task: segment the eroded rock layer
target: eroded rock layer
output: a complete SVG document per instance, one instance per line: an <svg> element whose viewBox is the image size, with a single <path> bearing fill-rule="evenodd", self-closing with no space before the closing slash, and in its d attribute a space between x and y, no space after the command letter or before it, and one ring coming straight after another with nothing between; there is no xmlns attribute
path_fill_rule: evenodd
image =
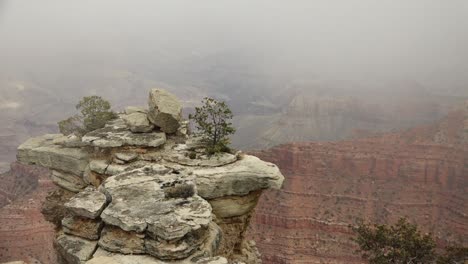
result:
<svg viewBox="0 0 468 264"><path fill-rule="evenodd" d="M55 264L55 253L52 247L55 232L52 224L46 221L41 213L41 206L48 192L57 189L47 175L49 170L35 166L24 165L14 162L11 166L11 171L0 178L0 191L5 194L6 202L0 210L0 263L9 261L22 260L27 261L27 263L46 263Z"/></svg>
<svg viewBox="0 0 468 264"><path fill-rule="evenodd" d="M269 191L262 196L253 216L252 227L249 233L256 240L264 263L363 263L354 252L356 246L351 241L352 233L348 226L357 223L358 219L382 223L393 223L400 217L407 216L424 230L432 232L440 244L457 243L468 245L468 146L468 108L464 111L454 112L437 124L417 128L398 133L392 133L365 139L331 143L295 143L283 145L268 150L254 153L259 157L279 165L286 178L283 189Z"/></svg>

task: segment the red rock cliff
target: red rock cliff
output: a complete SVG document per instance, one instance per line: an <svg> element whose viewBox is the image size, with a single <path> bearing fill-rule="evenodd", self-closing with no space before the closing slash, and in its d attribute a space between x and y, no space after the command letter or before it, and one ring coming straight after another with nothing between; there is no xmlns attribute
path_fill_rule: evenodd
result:
<svg viewBox="0 0 468 264"><path fill-rule="evenodd" d="M468 243L468 137L467 112L460 111L453 113L437 124L413 129L399 133L392 133L365 139L330 143L295 143L283 145L255 154L261 158L278 164L286 178L282 190L270 191L262 197L256 209L250 232L263 256L264 263L361 263L360 257L354 253L355 245L349 240L352 235L348 226L355 223L359 219L383 223L392 223L404 215L416 222L426 231L432 232L441 244L455 242Z"/></svg>
<svg viewBox="0 0 468 264"><path fill-rule="evenodd" d="M11 171L0 176L0 263L8 261L21 260L27 261L27 263L38 263L51 264L55 263L55 252L53 249L52 244L55 234L54 228L52 224L46 221L41 213L41 207L47 193L55 188L48 176L48 170L37 166L31 166L14 163L11 166Z"/></svg>

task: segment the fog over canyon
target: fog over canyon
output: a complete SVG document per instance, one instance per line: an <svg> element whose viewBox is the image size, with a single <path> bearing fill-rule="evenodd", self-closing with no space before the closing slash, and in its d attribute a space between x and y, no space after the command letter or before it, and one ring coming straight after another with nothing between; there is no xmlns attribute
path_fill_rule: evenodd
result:
<svg viewBox="0 0 468 264"><path fill-rule="evenodd" d="M468 1L421 0L279 1L176 0L172 1L128 0L73 1L51 0L2 0L0 6L0 180L0 262L20 259L48 263L56 257L52 248L53 226L42 217L40 206L47 193L56 188L50 181L47 170L15 163L17 147L28 138L58 131L57 122L75 113L75 105L83 96L98 95L109 100L118 112L130 105L146 105L148 89L158 87L174 93L181 101L185 118L206 95L226 101L233 111L237 132L232 138L233 146L278 165L285 178L283 188L263 194L253 216L247 236L256 241L264 263L363 263L355 253L348 226L360 218L382 223L391 223L405 215L436 235L439 244L455 242L467 245L468 163Z"/></svg>

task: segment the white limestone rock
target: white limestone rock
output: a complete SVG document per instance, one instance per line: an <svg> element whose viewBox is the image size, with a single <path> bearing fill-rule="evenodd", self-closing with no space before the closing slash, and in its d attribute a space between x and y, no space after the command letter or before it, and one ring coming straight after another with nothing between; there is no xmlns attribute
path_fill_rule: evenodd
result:
<svg viewBox="0 0 468 264"><path fill-rule="evenodd" d="M182 106L180 102L177 97L170 93L162 89L151 89L149 95L149 99L148 106L149 104L148 118L153 124L160 128L163 132L171 134L176 133L180 125L182 110Z"/></svg>
<svg viewBox="0 0 468 264"><path fill-rule="evenodd" d="M88 145L103 148L111 148L127 146L154 147L158 147L162 145L166 142L166 138L165 134L160 132L142 133L132 133L127 126L122 118L119 118L110 122L103 128L92 131L83 136L82 141Z"/></svg>
<svg viewBox="0 0 468 264"><path fill-rule="evenodd" d="M138 133L146 133L150 132L154 129L154 125L148 120L147 115L146 113L139 112L135 112L121 116L124 121L129 128L131 132Z"/></svg>
<svg viewBox="0 0 468 264"><path fill-rule="evenodd" d="M25 164L34 164L48 168L71 173L80 176L82 175L88 163L89 153L83 148L72 148L64 147L60 145L54 144L54 140L64 136L60 134L47 134L45 135L29 139L18 147L17 156L18 161Z"/></svg>
<svg viewBox="0 0 468 264"><path fill-rule="evenodd" d="M263 161L256 157L248 155L245 155L243 158L234 163L219 167L193 167L193 174L196 178L196 182L199 195L206 199L211 199L226 196L243 196L253 191L270 188L277 189L281 188L284 178L277 166L271 163Z"/></svg>
<svg viewBox="0 0 468 264"><path fill-rule="evenodd" d="M65 208L71 212L75 215L92 219L96 219L101 213L107 203L107 200L105 195L91 187L89 187L72 197L66 204L65 202Z"/></svg>

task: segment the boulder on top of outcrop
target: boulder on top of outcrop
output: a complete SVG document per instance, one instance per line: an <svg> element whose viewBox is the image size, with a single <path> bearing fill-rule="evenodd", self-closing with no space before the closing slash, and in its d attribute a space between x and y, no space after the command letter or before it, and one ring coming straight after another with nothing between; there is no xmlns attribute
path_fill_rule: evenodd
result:
<svg viewBox="0 0 468 264"><path fill-rule="evenodd" d="M54 144L54 140L55 140L64 136L60 134L49 134L29 139L18 147L17 158L18 161L24 164L36 164L44 167L74 174L80 176L82 175L88 163L89 154L84 148L72 148L64 147L60 145Z"/></svg>
<svg viewBox="0 0 468 264"><path fill-rule="evenodd" d="M122 118L119 118L111 121L103 128L92 131L83 136L82 141L89 145L102 148L111 148L127 146L158 147L166 143L166 138L165 134L160 132L142 133L132 133Z"/></svg>
<svg viewBox="0 0 468 264"><path fill-rule="evenodd" d="M149 104L148 118L151 122L161 129L161 131L171 134L176 132L180 125L181 116L182 110L182 106L180 102L177 97L170 93L162 89L151 89L149 95L149 99L148 106Z"/></svg>
<svg viewBox="0 0 468 264"><path fill-rule="evenodd" d="M123 117L122 118L131 131L135 133L146 133L150 132L154 129L154 125L148 120L147 113L145 112L137 111L133 111L136 109L131 109L133 110L129 111L126 110L126 114L121 116Z"/></svg>
<svg viewBox="0 0 468 264"><path fill-rule="evenodd" d="M65 202L65 207L76 216L86 217L87 218L94 219L98 217L104 208L107 202L106 196L103 193L96 190L92 187L88 187L88 188L72 197L66 204Z"/></svg>
<svg viewBox="0 0 468 264"><path fill-rule="evenodd" d="M195 175L198 192L200 196L206 199L211 199L226 196L241 196L246 195L253 191L270 188L277 189L281 188L284 178L277 166L271 163L263 161L256 157L245 154L242 158L234 163L219 167L193 167L193 175Z"/></svg>
<svg viewBox="0 0 468 264"><path fill-rule="evenodd" d="M58 236L55 242L55 247L61 258L62 258L69 264L81 264L86 261L90 259L95 251L97 245L97 241L92 241L69 235L62 234Z"/></svg>

